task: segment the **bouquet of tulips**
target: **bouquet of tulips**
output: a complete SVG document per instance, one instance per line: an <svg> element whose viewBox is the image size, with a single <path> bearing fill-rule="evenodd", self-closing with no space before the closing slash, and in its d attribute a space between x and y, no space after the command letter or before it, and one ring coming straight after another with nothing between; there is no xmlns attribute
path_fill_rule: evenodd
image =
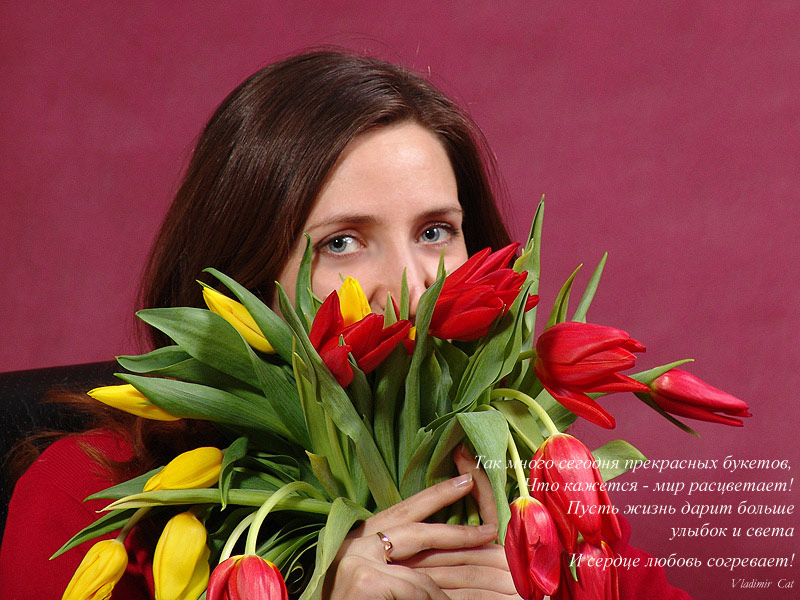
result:
<svg viewBox="0 0 800 600"><path fill-rule="evenodd" d="M534 334L543 207L540 203L525 247L514 244L497 251L483 250L447 276L441 264L436 282L421 295L414 325L410 323L407 287L398 299L388 298L385 315L372 313L357 281L348 279L322 302L311 293L309 247L299 270L294 306L278 286L281 317L239 284L213 268L208 270L236 299L204 285L207 309L181 307L140 311L139 318L168 335L176 343L139 356L118 357L126 384L91 390L90 395L99 401L148 419L203 419L215 424L228 447L203 447L179 455L166 466L91 496L110 500L105 515L66 543L57 555L89 539L120 530L118 537L99 542L88 552L65 593L65 599L106 597L127 566L122 540L139 520L156 513L169 518L154 551L153 573L158 599L235 598L287 598L287 585L304 600L320 598L323 580L346 535L356 523L454 474L453 449L463 444L479 461L492 484L499 519L498 538L505 548L515 585L522 598L616 598L616 571L584 558L613 558L610 545L621 533L604 483L645 458L631 445L619 439L593 451L563 431L579 417L610 429L615 420L596 400L609 393L632 392L673 423L692 431L672 415L735 424L748 413L746 404L677 368L685 360L624 376L644 347L622 330L585 322L606 259L602 258L571 317L567 307L575 273L563 284L541 335ZM467 499L439 517L449 522L480 523L477 507Z"/></svg>

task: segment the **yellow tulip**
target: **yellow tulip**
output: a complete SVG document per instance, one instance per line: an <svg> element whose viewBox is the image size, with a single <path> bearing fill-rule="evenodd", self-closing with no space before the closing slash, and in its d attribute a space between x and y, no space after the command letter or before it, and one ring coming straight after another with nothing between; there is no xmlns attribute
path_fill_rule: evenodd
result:
<svg viewBox="0 0 800 600"><path fill-rule="evenodd" d="M341 312L343 319L343 326L348 326L362 319L371 312L370 306L365 294L358 281L352 277L347 277L338 291Z"/></svg>
<svg viewBox="0 0 800 600"><path fill-rule="evenodd" d="M209 287L203 286L203 297L209 309L223 318L240 333L248 344L257 350L267 353L275 353L275 350L263 334L253 318L247 310L244 305Z"/></svg>
<svg viewBox="0 0 800 600"><path fill-rule="evenodd" d="M128 561L127 552L122 542L115 540L102 540L92 546L83 559L68 585L61 600L106 600L111 597L111 593L114 587L126 570Z"/></svg>
<svg viewBox="0 0 800 600"><path fill-rule="evenodd" d="M206 488L215 484L218 480L224 454L216 447L201 447L190 451L184 452L171 461L162 469L148 480L144 487L144 492L169 489L189 489Z"/></svg>
<svg viewBox="0 0 800 600"><path fill-rule="evenodd" d="M208 560L210 552L206 544L207 533L203 525L192 512L184 512L173 517L166 525L156 546L153 563L153 572L156 600L196 600L205 589L208 582L210 570Z"/></svg>
<svg viewBox="0 0 800 600"><path fill-rule="evenodd" d="M112 407L134 415L153 420L170 421L178 420L180 418L171 415L156 405L152 403L131 384L123 384L125 385L106 386L95 388L89 391L88 395L98 401Z"/></svg>

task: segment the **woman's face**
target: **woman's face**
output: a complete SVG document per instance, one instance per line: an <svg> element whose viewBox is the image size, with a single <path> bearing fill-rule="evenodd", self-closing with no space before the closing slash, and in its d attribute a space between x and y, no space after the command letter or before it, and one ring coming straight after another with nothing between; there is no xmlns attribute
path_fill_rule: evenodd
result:
<svg viewBox="0 0 800 600"><path fill-rule="evenodd" d="M330 292L339 288L344 277L355 277L364 289L373 311L383 312L388 292L399 301L403 270L406 269L412 315L423 291L435 281L439 259L444 250L445 268L450 271L468 259L461 227L463 212L458 201L456 179L445 149L436 136L416 123L403 123L370 131L354 139L345 149L311 212L303 230L310 235L313 250L312 289L317 296L324 299ZM297 272L305 247L305 239L301 238L277 280L293 300Z"/></svg>

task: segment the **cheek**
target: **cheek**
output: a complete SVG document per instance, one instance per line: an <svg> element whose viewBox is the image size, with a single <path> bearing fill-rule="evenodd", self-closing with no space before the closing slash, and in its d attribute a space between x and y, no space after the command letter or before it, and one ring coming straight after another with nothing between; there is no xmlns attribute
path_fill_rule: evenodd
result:
<svg viewBox="0 0 800 600"><path fill-rule="evenodd" d="M361 280L358 274L348 272L342 273L341 278L338 270L334 270L318 265L312 265L312 292L319 298L323 300L332 292L338 289L342 283L342 277L349 276Z"/></svg>

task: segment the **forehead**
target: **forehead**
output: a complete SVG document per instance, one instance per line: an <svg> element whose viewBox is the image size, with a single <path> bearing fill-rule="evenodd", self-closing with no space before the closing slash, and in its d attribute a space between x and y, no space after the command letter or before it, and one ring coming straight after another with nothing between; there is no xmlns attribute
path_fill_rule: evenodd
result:
<svg viewBox="0 0 800 600"><path fill-rule="evenodd" d="M403 123L369 131L355 138L344 150L321 192L308 220L309 227L326 220L343 211L390 218L412 211L417 212L460 210L456 179L448 156L444 146L437 136L416 123Z"/></svg>

